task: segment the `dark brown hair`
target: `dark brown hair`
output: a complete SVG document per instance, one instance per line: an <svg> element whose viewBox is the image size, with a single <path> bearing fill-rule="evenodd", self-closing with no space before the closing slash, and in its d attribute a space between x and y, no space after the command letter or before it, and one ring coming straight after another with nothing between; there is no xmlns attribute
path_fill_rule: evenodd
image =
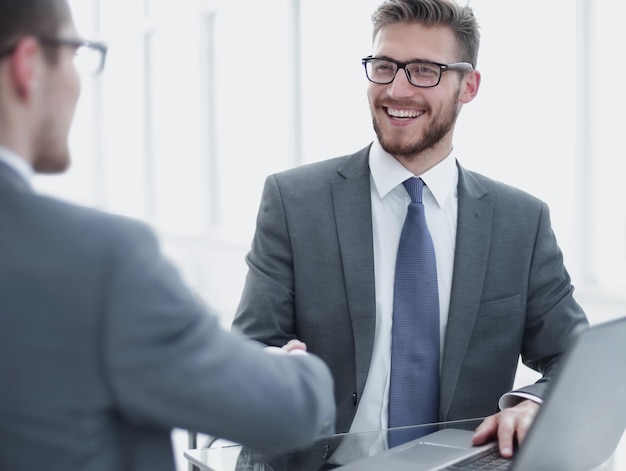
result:
<svg viewBox="0 0 626 471"><path fill-rule="evenodd" d="M472 9L468 5L462 6L458 4L453 0L385 0L376 10L372 16L374 39L383 26L399 23L417 23L428 26L438 26L451 28L457 40L459 51L458 60L471 63L475 68L476 66L480 39L479 26Z"/></svg>
<svg viewBox="0 0 626 471"><path fill-rule="evenodd" d="M0 51L9 48L23 37L28 36L56 36L61 28L71 21L72 17L67 0L0 0Z"/></svg>

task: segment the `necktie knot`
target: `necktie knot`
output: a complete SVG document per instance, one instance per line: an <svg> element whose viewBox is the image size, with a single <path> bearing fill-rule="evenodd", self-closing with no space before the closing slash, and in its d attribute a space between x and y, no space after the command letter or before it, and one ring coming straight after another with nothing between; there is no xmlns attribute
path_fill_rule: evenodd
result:
<svg viewBox="0 0 626 471"><path fill-rule="evenodd" d="M422 196L424 184L423 180L420 178L413 177L404 181L403 184L410 196L413 203L422 203Z"/></svg>

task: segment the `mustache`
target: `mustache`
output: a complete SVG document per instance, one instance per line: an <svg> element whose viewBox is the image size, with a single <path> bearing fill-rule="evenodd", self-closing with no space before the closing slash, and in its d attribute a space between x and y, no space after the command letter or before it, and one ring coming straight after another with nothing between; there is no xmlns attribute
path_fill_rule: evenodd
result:
<svg viewBox="0 0 626 471"><path fill-rule="evenodd" d="M375 101L375 105L377 106L389 108L415 108L424 109L428 111L430 110L430 106L425 103L413 100L397 100L386 98Z"/></svg>

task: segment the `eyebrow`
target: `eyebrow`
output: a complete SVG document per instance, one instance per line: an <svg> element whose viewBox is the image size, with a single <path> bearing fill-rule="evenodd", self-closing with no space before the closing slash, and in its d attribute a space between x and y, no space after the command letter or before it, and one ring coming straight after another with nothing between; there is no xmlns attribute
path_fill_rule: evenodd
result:
<svg viewBox="0 0 626 471"><path fill-rule="evenodd" d="M416 58L406 61L401 61L386 55L373 55L372 58L376 59L380 59L387 60L400 63L406 63L419 62L428 63L439 64L442 63L431 59Z"/></svg>

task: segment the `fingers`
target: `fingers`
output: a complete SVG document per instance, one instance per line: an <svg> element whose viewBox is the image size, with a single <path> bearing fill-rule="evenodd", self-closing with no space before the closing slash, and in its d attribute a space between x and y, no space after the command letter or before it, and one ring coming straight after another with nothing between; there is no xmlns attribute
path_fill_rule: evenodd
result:
<svg viewBox="0 0 626 471"><path fill-rule="evenodd" d="M493 416L487 417L476 429L472 439L472 445L481 445L494 438L497 432L498 425L497 424L497 418L494 414Z"/></svg>
<svg viewBox="0 0 626 471"><path fill-rule="evenodd" d="M513 442L515 434L515 421L514 414L508 414L509 409L504 409L506 410L488 417L477 427L472 440L472 445L481 445L497 437L500 453L503 457L508 458L512 457L513 453Z"/></svg>
<svg viewBox="0 0 626 471"><path fill-rule="evenodd" d="M282 347L282 349L288 352L290 352L298 350L305 352L307 351L307 347L305 343L297 339L292 339L286 344Z"/></svg>
<svg viewBox="0 0 626 471"><path fill-rule="evenodd" d="M514 407L508 408L503 410L497 414L486 418L476 430L472 442L475 445L480 445L497 436L499 448L501 455L506 458L512 458L514 451L514 444L517 439L518 445L524 441L532 424L534 418L540 406L533 401L525 400Z"/></svg>
<svg viewBox="0 0 626 471"><path fill-rule="evenodd" d="M264 350L270 353L287 354L301 354L306 355L307 347L305 343L301 341L296 339L292 339L286 344L281 347L271 346L266 346Z"/></svg>
<svg viewBox="0 0 626 471"><path fill-rule="evenodd" d="M517 417L516 433L518 444L523 443L529 431L540 406L539 404L531 400L527 400L514 407L520 411Z"/></svg>
<svg viewBox="0 0 626 471"><path fill-rule="evenodd" d="M517 417L515 413L511 413L511 409L506 409L500 413L500 417L498 421L498 431L497 429L498 442L500 453L504 458L511 458L513 455L513 449L516 432Z"/></svg>

